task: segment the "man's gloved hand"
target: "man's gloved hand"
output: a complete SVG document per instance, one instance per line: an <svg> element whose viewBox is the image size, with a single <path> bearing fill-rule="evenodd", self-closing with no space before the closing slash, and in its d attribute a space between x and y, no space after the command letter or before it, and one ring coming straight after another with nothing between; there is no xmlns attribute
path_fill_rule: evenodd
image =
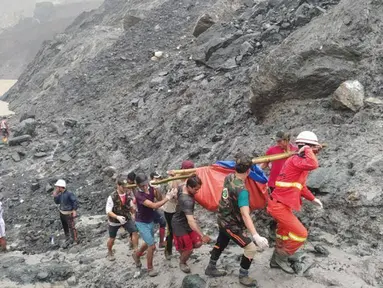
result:
<svg viewBox="0 0 383 288"><path fill-rule="evenodd" d="M177 194L177 190L178 189L174 188L172 189L167 193L165 197L169 200L173 199L176 195Z"/></svg>
<svg viewBox="0 0 383 288"><path fill-rule="evenodd" d="M123 226L126 222L126 221L125 217L121 216L117 216L116 218Z"/></svg>
<svg viewBox="0 0 383 288"><path fill-rule="evenodd" d="M322 209L323 209L323 205L321 201L317 198L316 198L312 201L317 205Z"/></svg>
<svg viewBox="0 0 383 288"><path fill-rule="evenodd" d="M269 247L268 242L268 240L264 237L263 237L258 234L254 234L253 237L253 238L257 245L258 246L262 249L264 249L268 247Z"/></svg>

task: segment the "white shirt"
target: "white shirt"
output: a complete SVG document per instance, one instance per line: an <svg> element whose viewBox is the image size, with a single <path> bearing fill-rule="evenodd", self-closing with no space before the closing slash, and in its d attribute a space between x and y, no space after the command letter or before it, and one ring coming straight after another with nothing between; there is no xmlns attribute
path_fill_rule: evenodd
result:
<svg viewBox="0 0 383 288"><path fill-rule="evenodd" d="M5 234L5 225L4 221L2 217L3 213L3 209L2 202L0 202L0 238L7 236Z"/></svg>

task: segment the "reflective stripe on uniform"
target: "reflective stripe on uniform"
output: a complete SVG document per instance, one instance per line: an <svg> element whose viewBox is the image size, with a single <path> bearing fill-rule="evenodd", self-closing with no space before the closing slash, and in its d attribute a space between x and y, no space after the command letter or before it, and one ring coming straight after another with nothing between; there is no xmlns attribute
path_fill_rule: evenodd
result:
<svg viewBox="0 0 383 288"><path fill-rule="evenodd" d="M277 234L276 235L277 238L282 240L285 241L290 240L290 239L297 242L305 242L307 238L301 237L298 236L291 232L289 232L288 236Z"/></svg>
<svg viewBox="0 0 383 288"><path fill-rule="evenodd" d="M285 240L289 240L290 239L289 236L279 235L281 234L276 234L276 236L277 238L285 241Z"/></svg>
<svg viewBox="0 0 383 288"><path fill-rule="evenodd" d="M297 242L305 242L307 238L303 237L300 237L291 232L289 232L289 235L290 239L291 239Z"/></svg>
<svg viewBox="0 0 383 288"><path fill-rule="evenodd" d="M303 188L303 185L301 183L295 182L288 182L276 181L275 184L276 187L281 187L285 188L294 187L299 189L300 190L304 189Z"/></svg>

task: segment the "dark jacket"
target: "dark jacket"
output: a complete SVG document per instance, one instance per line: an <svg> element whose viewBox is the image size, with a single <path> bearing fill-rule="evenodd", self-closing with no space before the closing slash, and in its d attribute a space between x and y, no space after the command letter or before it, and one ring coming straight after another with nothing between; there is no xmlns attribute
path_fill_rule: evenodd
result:
<svg viewBox="0 0 383 288"><path fill-rule="evenodd" d="M78 208L78 202L76 196L71 192L66 190L53 198L55 203L60 205L59 209L62 211L68 211L77 210Z"/></svg>
<svg viewBox="0 0 383 288"><path fill-rule="evenodd" d="M113 201L113 207L112 212L115 214L119 216L124 216L127 220L132 218L131 215L131 203L132 199L131 199L126 192L125 196L126 194L126 200L124 204L123 204L119 195L117 191L116 191L111 194L111 197ZM109 221L116 223L120 223L117 219L110 217L109 216Z"/></svg>

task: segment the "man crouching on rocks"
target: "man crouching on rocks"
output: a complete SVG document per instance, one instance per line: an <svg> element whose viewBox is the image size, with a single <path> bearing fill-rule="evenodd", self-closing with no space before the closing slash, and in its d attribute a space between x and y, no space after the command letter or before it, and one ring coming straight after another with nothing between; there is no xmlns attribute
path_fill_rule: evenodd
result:
<svg viewBox="0 0 383 288"><path fill-rule="evenodd" d="M201 247L203 243L207 243L211 240L209 236L203 234L194 217L194 212L195 202L194 195L197 194L202 185L201 179L197 176L192 176L187 179L186 184L178 185L178 201L175 214L172 219L172 227L173 229L176 248L180 255L180 261L179 268L185 273L191 273L190 269L187 263L193 251L193 249Z"/></svg>
<svg viewBox="0 0 383 288"><path fill-rule="evenodd" d="M215 277L227 275L225 271L221 271L216 268L216 264L220 256L231 240L244 249L240 264L239 275L239 282L243 285L249 287L257 287L257 281L248 275L250 266L257 250L253 240L244 233L246 229L250 232L257 245L262 249L268 247L268 242L266 238L260 236L257 232L250 214L250 204L249 193L245 185L246 178L248 177L252 163L251 157L243 155L238 155L235 166L235 173L226 176L221 198L218 209L218 219L219 233L216 244L211 252L210 262L205 271L206 275Z"/></svg>
<svg viewBox="0 0 383 288"><path fill-rule="evenodd" d="M59 204L60 216L60 220L61 220L66 239L66 245L72 244L74 242L78 243L77 232L74 220L77 216L78 203L77 199L74 194L66 189L66 183L63 179L59 179L55 185L56 189L53 194L54 198L54 203Z"/></svg>
<svg viewBox="0 0 383 288"><path fill-rule="evenodd" d="M115 260L114 254L112 250L117 233L120 227L122 227L131 235L131 239L134 252L133 254L134 256L138 246L138 231L135 224L131 214L133 210L132 202L132 198L128 188L129 182L127 175L119 175L117 179L117 190L108 197L106 207L106 212L108 216L109 222L109 238L107 243L108 251L108 255L107 257L110 262Z"/></svg>
<svg viewBox="0 0 383 288"><path fill-rule="evenodd" d="M3 209L2 202L0 202L0 252L5 252L6 250L6 246L5 229L5 224L2 216L3 214Z"/></svg>

